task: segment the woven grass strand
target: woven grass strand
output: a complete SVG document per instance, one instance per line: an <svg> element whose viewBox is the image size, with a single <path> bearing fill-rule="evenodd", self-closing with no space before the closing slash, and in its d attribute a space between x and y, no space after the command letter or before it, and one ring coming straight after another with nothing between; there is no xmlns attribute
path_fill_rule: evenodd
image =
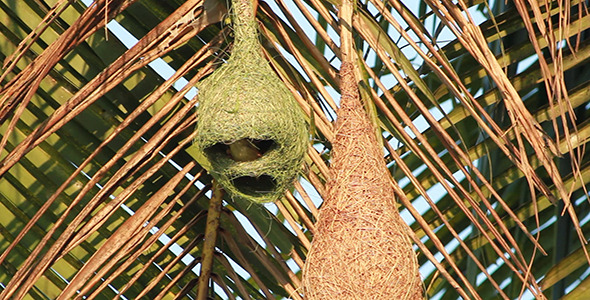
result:
<svg viewBox="0 0 590 300"><path fill-rule="evenodd" d="M313 241L304 266L302 282L306 299L312 300L329 299L394 299L398 300L422 299L423 292L421 280L418 271L418 263L409 238L406 234L406 226L397 211L393 188L382 156L383 152L378 146L371 124L361 104L351 64L344 62L341 67L342 97L335 130L330 178L326 184L327 196L320 210Z"/></svg>
<svg viewBox="0 0 590 300"><path fill-rule="evenodd" d="M195 141L198 150L208 161L209 172L224 188L230 196L260 203L273 201L282 196L283 192L291 186L301 167L307 146L308 135L304 117L293 96L276 75L262 55L253 5L250 0L232 0L232 9L235 40L231 55L227 62L199 84L199 121L197 126L198 134ZM229 146L235 143L246 141L259 151L260 157L245 161L236 159L229 151Z"/></svg>

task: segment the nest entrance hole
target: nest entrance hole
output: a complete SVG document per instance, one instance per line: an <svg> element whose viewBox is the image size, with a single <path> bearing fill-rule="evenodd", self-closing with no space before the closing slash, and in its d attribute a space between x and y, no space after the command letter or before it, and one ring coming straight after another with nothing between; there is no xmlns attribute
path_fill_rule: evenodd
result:
<svg viewBox="0 0 590 300"><path fill-rule="evenodd" d="M233 186L237 188L241 192L247 195L252 196L257 196L261 194L273 193L277 186L277 181L272 176L268 175L262 175L257 177L251 176L243 176L235 178L231 180Z"/></svg>
<svg viewBox="0 0 590 300"><path fill-rule="evenodd" d="M210 157L226 157L236 161L252 161L259 158L272 149L276 148L277 144L275 140L269 139L259 139L246 138L233 141L219 142L211 146L204 149L204 152Z"/></svg>

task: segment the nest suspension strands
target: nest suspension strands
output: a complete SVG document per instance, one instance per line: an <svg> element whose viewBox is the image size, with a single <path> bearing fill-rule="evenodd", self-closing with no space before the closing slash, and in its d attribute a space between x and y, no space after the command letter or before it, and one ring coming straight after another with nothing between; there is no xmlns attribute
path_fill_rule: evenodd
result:
<svg viewBox="0 0 590 300"><path fill-rule="evenodd" d="M253 3L249 0L232 0L232 12L235 40L230 59L199 85L199 119L197 127L198 134L195 140L198 160L232 197L245 199L259 203L274 201L290 186L300 169L307 147L308 135L304 117L293 96L276 75L262 55L258 34Z"/></svg>
<svg viewBox="0 0 590 300"><path fill-rule="evenodd" d="M303 271L303 286L306 299L312 300L331 299L422 299L423 291L418 269L418 262L410 240L406 233L407 228L397 210L393 186L383 158L383 152L377 141L372 125L361 104L353 63L354 51L352 45L352 33L348 29L352 19L352 2L345 0L341 12L341 34L343 63L340 70L341 82L341 102L336 123L330 170L331 174L326 184L327 195L321 207L312 244Z"/></svg>

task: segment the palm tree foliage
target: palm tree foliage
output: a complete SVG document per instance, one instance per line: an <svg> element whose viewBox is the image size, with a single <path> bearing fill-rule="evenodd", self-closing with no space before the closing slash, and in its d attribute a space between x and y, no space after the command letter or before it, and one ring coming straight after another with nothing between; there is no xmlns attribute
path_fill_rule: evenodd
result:
<svg viewBox="0 0 590 300"><path fill-rule="evenodd" d="M88 6L79 1L49 0L0 0L0 51L4 62L0 92L0 236L0 289L3 297L42 299L71 298L77 294L100 298L203 298L203 291L217 299L301 298L300 273L311 239L328 172L333 122L338 101L339 33L338 1L298 0L259 1L257 14L265 56L307 115L311 140L299 182L274 204L258 205L224 197L218 227L207 221L220 196L212 191L212 179L190 155L198 102L193 85L216 69L231 54L232 36L227 2L211 0L96 0ZM588 251L585 246L590 208L585 187L590 171L584 145L590 136L588 118L590 44L587 38L590 19L585 2L469 1L423 1L410 9L411 1L359 0L352 23L356 44L362 99L378 129L404 217L415 244L427 295L444 299L542 297L574 299L590 287ZM139 41L127 48L113 33L118 24ZM196 295L199 281L210 286ZM217 232L216 244L210 243L211 232ZM210 268L200 279L200 270Z"/></svg>

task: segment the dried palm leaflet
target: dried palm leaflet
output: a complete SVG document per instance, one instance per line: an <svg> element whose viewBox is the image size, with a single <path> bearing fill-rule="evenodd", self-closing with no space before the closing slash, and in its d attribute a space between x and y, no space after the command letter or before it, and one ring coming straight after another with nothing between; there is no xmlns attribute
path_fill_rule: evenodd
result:
<svg viewBox="0 0 590 300"><path fill-rule="evenodd" d="M234 198L246 199L258 203L276 200L290 186L300 170L308 143L308 134L303 113L297 104L293 96L276 75L262 55L253 3L249 0L232 0L232 14L235 39L231 55L227 62L199 84L199 119L197 127L198 132L192 154L224 188Z"/></svg>

